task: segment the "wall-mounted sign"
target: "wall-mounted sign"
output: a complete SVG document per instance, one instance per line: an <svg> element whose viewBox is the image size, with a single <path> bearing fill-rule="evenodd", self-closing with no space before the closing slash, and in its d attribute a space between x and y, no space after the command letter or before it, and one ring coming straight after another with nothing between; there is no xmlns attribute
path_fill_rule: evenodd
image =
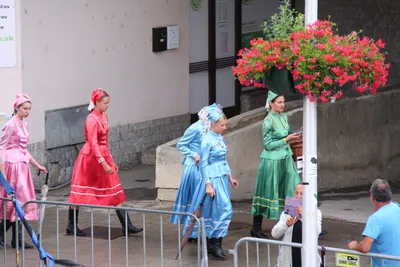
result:
<svg viewBox="0 0 400 267"><path fill-rule="evenodd" d="M15 67L16 65L16 19L15 0L0 0L0 67L4 68L9 67Z"/></svg>

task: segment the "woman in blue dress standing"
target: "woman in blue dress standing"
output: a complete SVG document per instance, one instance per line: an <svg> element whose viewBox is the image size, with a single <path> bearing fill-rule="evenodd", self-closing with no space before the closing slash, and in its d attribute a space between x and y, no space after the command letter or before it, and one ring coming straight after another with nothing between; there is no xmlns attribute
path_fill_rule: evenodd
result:
<svg viewBox="0 0 400 267"><path fill-rule="evenodd" d="M200 167L203 183L199 184L193 197L193 201L190 210L191 213L202 204L202 208L201 215L204 219L206 231L208 253L212 255L219 260L225 260L226 258L221 246L223 237L227 235L232 216L232 205L230 199L230 185L234 188L238 188L238 182L232 177L230 168L227 161L227 147L222 136L227 127L227 119L219 106L213 103L208 110L208 119L212 126L203 139L201 146L200 163ZM191 220L188 218L185 225L184 234ZM209 196L204 198L205 194Z"/></svg>
<svg viewBox="0 0 400 267"><path fill-rule="evenodd" d="M201 177L199 165L201 148L201 143L203 138L210 126L207 118L208 112L208 105L198 112L199 117L198 121L194 123L187 129L177 145L177 149L184 155L182 162L183 166L182 177L180 185L177 194L176 200L173 208L173 212L182 212L184 213L189 211L192 197L197 186L201 181ZM178 217L180 217L180 223L185 224L186 216L171 215L170 223L178 224ZM192 241L197 236L193 234L189 241Z"/></svg>

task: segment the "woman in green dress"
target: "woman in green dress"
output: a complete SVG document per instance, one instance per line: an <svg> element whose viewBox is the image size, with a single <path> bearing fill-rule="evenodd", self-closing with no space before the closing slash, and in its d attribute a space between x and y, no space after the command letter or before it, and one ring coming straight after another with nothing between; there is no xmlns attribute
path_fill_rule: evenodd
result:
<svg viewBox="0 0 400 267"><path fill-rule="evenodd" d="M288 121L288 115L284 113L285 101L284 96L278 95L269 90L267 102L268 115L264 119L262 127L262 134L264 149L260 157L261 159L259 166L252 208L253 222L251 232L251 236L259 238L269 238L262 232L262 221L264 217L274 220L278 220L283 210L286 196L293 196L296 185L301 181L292 157L293 153L288 142L302 138L300 133L291 133L291 128Z"/></svg>

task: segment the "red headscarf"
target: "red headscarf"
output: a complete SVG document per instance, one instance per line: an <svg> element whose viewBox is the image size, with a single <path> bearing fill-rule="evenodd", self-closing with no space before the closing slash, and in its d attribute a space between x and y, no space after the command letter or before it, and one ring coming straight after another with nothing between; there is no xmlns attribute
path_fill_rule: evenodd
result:
<svg viewBox="0 0 400 267"><path fill-rule="evenodd" d="M93 90L91 98L91 101L94 103L92 104L96 104L98 100L102 98L106 93L102 88L98 88L98 89Z"/></svg>
<svg viewBox="0 0 400 267"><path fill-rule="evenodd" d="M14 102L14 109L16 109L22 104L26 102L30 102L29 96L26 94L17 94L16 98Z"/></svg>
<svg viewBox="0 0 400 267"><path fill-rule="evenodd" d="M92 91L92 93L91 100L88 109L89 111L93 110L97 101L101 99L106 93L102 88L99 88Z"/></svg>

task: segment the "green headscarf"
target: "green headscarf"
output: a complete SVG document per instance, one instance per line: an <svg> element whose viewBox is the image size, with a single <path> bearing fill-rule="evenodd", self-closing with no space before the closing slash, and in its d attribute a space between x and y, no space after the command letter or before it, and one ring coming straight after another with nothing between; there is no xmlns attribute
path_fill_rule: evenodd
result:
<svg viewBox="0 0 400 267"><path fill-rule="evenodd" d="M273 100L279 96L279 95L270 90L268 91L268 95L265 108L269 111L270 109L270 104Z"/></svg>
<svg viewBox="0 0 400 267"><path fill-rule="evenodd" d="M270 90L268 91L268 95L267 99L268 103L271 103L274 99L278 97L279 95L275 93Z"/></svg>

